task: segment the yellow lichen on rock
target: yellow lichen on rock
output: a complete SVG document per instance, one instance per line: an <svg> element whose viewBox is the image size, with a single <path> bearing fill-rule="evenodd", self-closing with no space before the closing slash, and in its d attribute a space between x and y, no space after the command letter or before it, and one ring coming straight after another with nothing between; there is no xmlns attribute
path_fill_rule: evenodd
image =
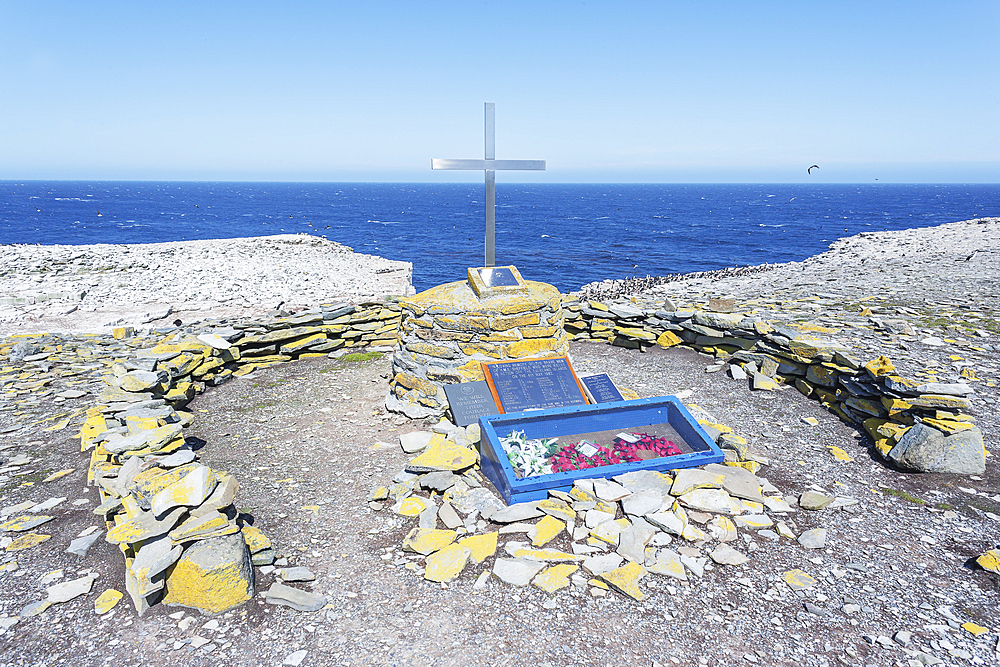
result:
<svg viewBox="0 0 1000 667"><path fill-rule="evenodd" d="M6 548L6 552L11 552L23 550L31 548L48 540L52 536L48 535L35 533L29 533L14 539Z"/></svg>
<svg viewBox="0 0 1000 667"><path fill-rule="evenodd" d="M196 608L211 613L219 613L232 608L250 599L254 593L253 574L249 553L241 535L234 534L197 542L188 548L168 573L166 580L166 593L163 602L169 605L177 605Z"/></svg>
<svg viewBox="0 0 1000 667"><path fill-rule="evenodd" d="M807 573L799 569L793 569L783 573L782 577L786 584L794 590L803 590L812 588L818 583L816 579Z"/></svg>
<svg viewBox="0 0 1000 667"><path fill-rule="evenodd" d="M400 501L392 508L395 513L402 516L415 517L428 509L428 504L423 498L416 496L411 496Z"/></svg>
<svg viewBox="0 0 1000 667"><path fill-rule="evenodd" d="M961 625L962 629L976 637L989 632L989 628L987 628L971 622L966 622Z"/></svg>
<svg viewBox="0 0 1000 667"><path fill-rule="evenodd" d="M442 471L446 470L455 471L470 467L477 461L476 453L472 450L445 439L442 434L435 434L428 446L422 453L410 462L408 469L420 471Z"/></svg>
<svg viewBox="0 0 1000 667"><path fill-rule="evenodd" d="M531 583L545 592L552 593L570 585L570 581L569 577L579 569L579 565L569 564L559 564L547 568L534 577Z"/></svg>
<svg viewBox="0 0 1000 667"><path fill-rule="evenodd" d="M1000 574L1000 549L990 549L977 557L976 562L979 566L988 571Z"/></svg>
<svg viewBox="0 0 1000 667"><path fill-rule="evenodd" d="M896 368L889 358L883 355L881 355L875 359L870 361L864 365L865 370L874 378L885 375L894 375L896 372Z"/></svg>
<svg viewBox="0 0 1000 667"><path fill-rule="evenodd" d="M471 549L459 543L452 543L426 557L424 578L429 581L440 582L449 582L457 578L465 567L471 555Z"/></svg>
<svg viewBox="0 0 1000 667"><path fill-rule="evenodd" d="M426 555L439 550L452 543L457 535L456 531L439 529L422 529L416 526L408 533L403 542L403 550Z"/></svg>
<svg viewBox="0 0 1000 667"><path fill-rule="evenodd" d="M644 600L647 596L638 586L638 582L647 574L647 570L637 563L629 561L626 565L601 574L598 578L620 592L638 601Z"/></svg>
<svg viewBox="0 0 1000 667"><path fill-rule="evenodd" d="M511 358L520 358L531 357L548 352L556 351L559 346L559 339L552 338L548 339L537 338L539 339L530 339L508 344L506 348L507 355Z"/></svg>
<svg viewBox="0 0 1000 667"><path fill-rule="evenodd" d="M583 561L585 556L572 554L552 549L524 549L517 549L514 554L514 558L525 558L529 560L552 562L570 562Z"/></svg>
<svg viewBox="0 0 1000 667"><path fill-rule="evenodd" d="M251 554L257 553L262 550L270 548L272 545L271 540L258 528L246 524L242 529L243 538Z"/></svg>
<svg viewBox="0 0 1000 667"><path fill-rule="evenodd" d="M534 547L541 547L547 544L566 528L566 524L552 516L546 515L536 524L529 530L528 535Z"/></svg>
<svg viewBox="0 0 1000 667"><path fill-rule="evenodd" d="M828 449L830 452L836 459L847 462L855 461L846 451L839 447L830 445Z"/></svg>
<svg viewBox="0 0 1000 667"><path fill-rule="evenodd" d="M114 589L106 589L94 602L94 610L97 615L102 615L112 610L123 597L122 593Z"/></svg>
<svg viewBox="0 0 1000 667"><path fill-rule="evenodd" d="M475 563L481 563L487 558L492 556L496 553L498 542L498 531L488 533L470 536L459 539L458 544L470 548L470 559Z"/></svg>

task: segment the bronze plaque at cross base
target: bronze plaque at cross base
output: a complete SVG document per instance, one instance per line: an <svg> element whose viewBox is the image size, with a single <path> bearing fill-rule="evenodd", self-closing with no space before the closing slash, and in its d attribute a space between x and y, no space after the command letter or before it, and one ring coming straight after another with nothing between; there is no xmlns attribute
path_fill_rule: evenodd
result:
<svg viewBox="0 0 1000 667"><path fill-rule="evenodd" d="M506 295L529 294L529 289L515 266L510 266L468 268L467 272L469 285L475 294L481 299L497 296Z"/></svg>

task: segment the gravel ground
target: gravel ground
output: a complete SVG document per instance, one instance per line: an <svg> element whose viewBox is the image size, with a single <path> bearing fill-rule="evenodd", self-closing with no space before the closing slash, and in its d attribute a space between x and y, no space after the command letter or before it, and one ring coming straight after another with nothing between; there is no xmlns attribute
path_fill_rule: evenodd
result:
<svg viewBox="0 0 1000 667"><path fill-rule="evenodd" d="M760 473L787 494L798 494L813 485L859 499L859 506L828 512L799 512L791 516L797 532L818 526L829 529L828 548L820 552L760 539L746 566L719 566L687 584L647 576L650 597L641 604L615 594L597 600L581 592L549 594L492 581L485 590L472 589L478 573L492 566L492 557L445 587L390 564L413 520L370 510L365 502L369 486L389 479L408 460L396 444L399 433L418 427L382 410L389 365L385 357L357 363L321 359L274 367L214 389L191 404L199 418L189 435L205 443L199 453L207 465L234 473L242 482L237 504L273 539L279 554L317 574L313 590L330 596L331 607L313 615L263 604L261 597L218 619L219 630L202 629L210 619L194 612L194 623L171 617L178 609L159 606L138 619L126 599L110 619L94 617L90 600L77 600L23 621L0 637L0 655L13 664L279 664L294 651L306 650L306 665L424 665L627 664L736 665L752 660L771 665L894 664L907 659L900 646L872 645L866 638L890 637L900 630L913 633L909 648L940 656L951 664L995 664L996 631L979 638L948 628L948 616L994 628L1000 588L995 577L969 566L969 560L1000 541L1000 524L985 513L1000 514L996 466L981 478L897 473L873 458L865 438L793 390L756 394L721 374L705 375L708 359L688 349L655 350L644 354L592 343L576 343L571 352L578 372L603 371L645 396L692 392L689 398L744 436L773 462ZM52 549L19 552L20 577L4 576L4 610L10 613L45 594L38 578L57 568L101 573L95 590L122 585L120 555L101 541L84 560L61 553L71 537L96 521L87 511L60 512ZM52 470L73 453L74 441L62 437L31 447ZM804 569L821 582L807 596L793 592L779 581L783 570ZM69 479L47 494L94 498ZM839 462L825 448L832 444L846 449L855 461ZM6 488L7 505L31 490ZM971 661L949 657L947 645L969 654ZM274 574L258 575L258 592L268 588ZM184 641L197 636L210 640L197 650ZM827 613L821 617L805 612L806 601ZM861 608L849 615L842 612L845 599ZM802 415L819 419L817 428L800 422ZM564 536L550 546L569 549ZM945 505L957 516L946 519Z"/></svg>

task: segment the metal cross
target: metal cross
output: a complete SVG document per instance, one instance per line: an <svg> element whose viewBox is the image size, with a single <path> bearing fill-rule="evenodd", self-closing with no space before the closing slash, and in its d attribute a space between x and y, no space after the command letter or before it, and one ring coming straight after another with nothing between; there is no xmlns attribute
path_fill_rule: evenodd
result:
<svg viewBox="0 0 1000 667"><path fill-rule="evenodd" d="M485 159L448 159L432 158L431 169L452 170L484 170L486 195L485 210L485 266L490 267L495 266L495 170L546 170L545 160L495 160L495 103L485 102Z"/></svg>

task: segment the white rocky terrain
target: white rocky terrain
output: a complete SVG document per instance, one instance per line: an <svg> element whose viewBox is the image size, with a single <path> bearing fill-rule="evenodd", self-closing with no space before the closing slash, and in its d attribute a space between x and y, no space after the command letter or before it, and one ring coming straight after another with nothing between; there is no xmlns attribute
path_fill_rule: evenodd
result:
<svg viewBox="0 0 1000 667"><path fill-rule="evenodd" d="M165 324L179 318L184 322L208 316L251 317L284 304L284 308L344 300L356 302L389 294L408 294L411 290L412 265L356 252L347 246L315 236L286 234L262 237L124 245L0 245L0 335L49 331L97 331L118 325Z"/></svg>
<svg viewBox="0 0 1000 667"><path fill-rule="evenodd" d="M971 303L996 299L1000 293L1000 218L982 218L926 228L886 232L868 232L835 241L828 251L799 262L777 265L762 273L753 272L754 266L743 275L717 280L698 278L683 282L693 286L712 284L714 290L740 295L760 293L783 294L822 292L845 297L865 296L875 293L890 293L912 304L939 301L967 301Z"/></svg>

